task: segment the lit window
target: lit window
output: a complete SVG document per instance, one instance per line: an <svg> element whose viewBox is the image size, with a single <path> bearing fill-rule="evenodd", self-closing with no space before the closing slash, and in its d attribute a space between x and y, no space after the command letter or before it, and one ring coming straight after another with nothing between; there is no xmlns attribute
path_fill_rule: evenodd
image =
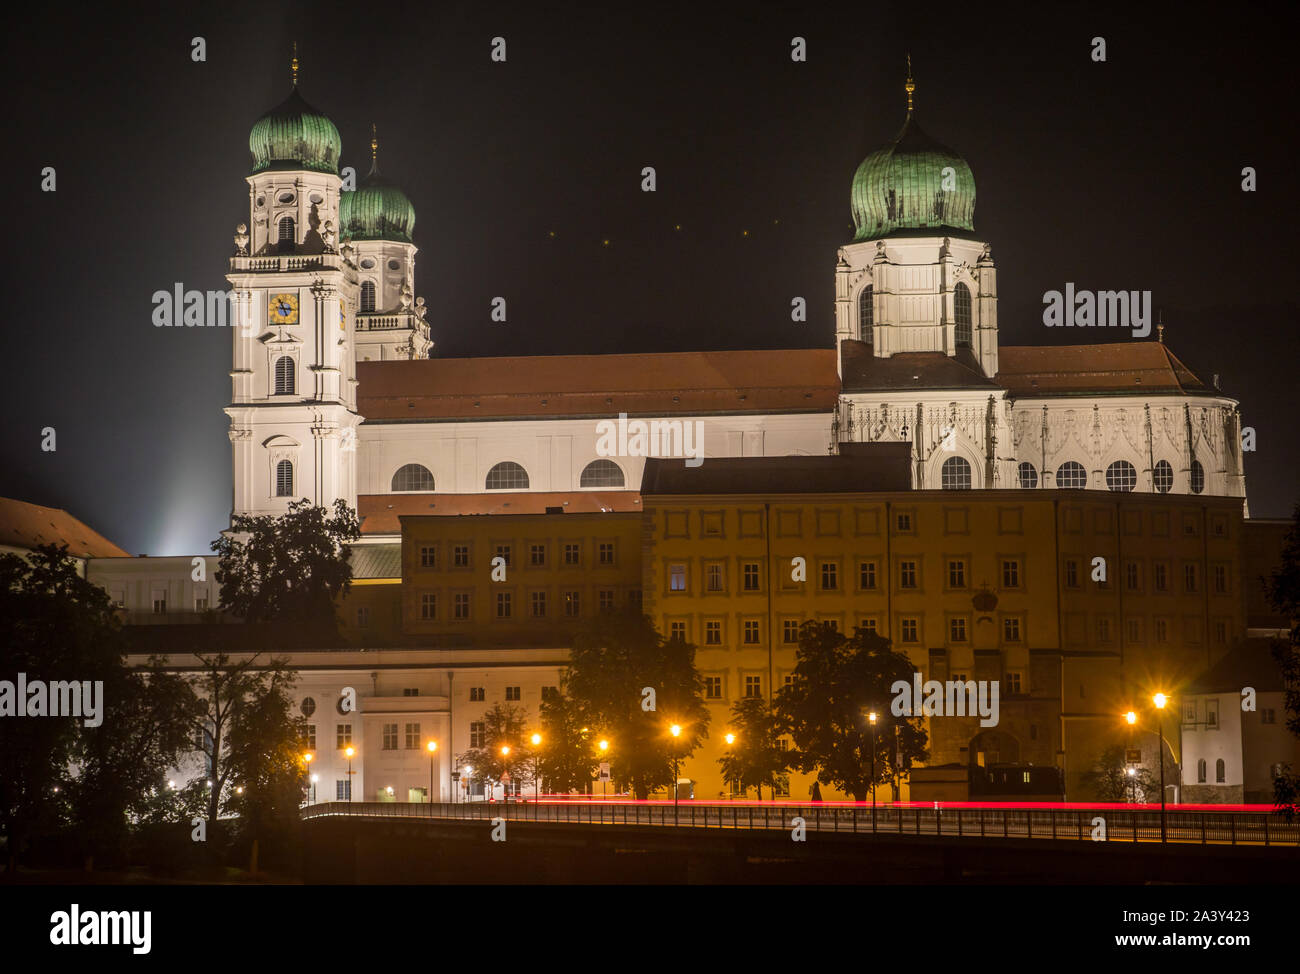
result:
<svg viewBox="0 0 1300 974"><path fill-rule="evenodd" d="M670 568L670 591L686 591L686 565L672 565Z"/></svg>

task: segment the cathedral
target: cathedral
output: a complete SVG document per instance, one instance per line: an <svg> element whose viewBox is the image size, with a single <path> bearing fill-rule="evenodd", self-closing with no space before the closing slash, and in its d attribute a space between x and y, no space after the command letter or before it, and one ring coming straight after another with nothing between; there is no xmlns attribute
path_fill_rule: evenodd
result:
<svg viewBox="0 0 1300 974"><path fill-rule="evenodd" d="M997 271L992 246L975 232L975 177L964 158L922 132L913 107L914 84L908 78L906 119L896 137L863 159L852 179L849 199L857 234L834 255L835 348L439 359L430 337L429 305L415 294L415 211L406 194L379 171L374 138L369 173L349 190L340 174L341 142L336 125L298 93L295 66L293 91L251 127L247 223L239 225L228 277L234 295L235 335L229 415L234 467L234 514L275 514L301 496L325 505L340 497L359 509L367 538L394 541L400 514L636 510L644 456L600 456L598 426L622 415L699 424L705 458L834 454L850 443L910 443L914 489L1088 489L1245 497L1238 403L1194 375L1162 340L1044 346L999 345Z"/></svg>

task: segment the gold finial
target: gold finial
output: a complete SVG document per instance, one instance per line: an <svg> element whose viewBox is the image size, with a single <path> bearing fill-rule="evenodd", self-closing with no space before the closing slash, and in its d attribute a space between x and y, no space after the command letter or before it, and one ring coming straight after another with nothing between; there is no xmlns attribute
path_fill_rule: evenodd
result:
<svg viewBox="0 0 1300 974"><path fill-rule="evenodd" d="M908 101L907 108L909 115L913 112L913 94L916 88L913 78L909 53L907 56L908 72L905 87Z"/></svg>
<svg viewBox="0 0 1300 974"><path fill-rule="evenodd" d="M291 62L292 82L296 89L299 66L299 60L297 56L297 44L295 40L293 43L293 57Z"/></svg>
<svg viewBox="0 0 1300 974"><path fill-rule="evenodd" d="M1157 326L1158 340L1159 343L1163 344L1163 334L1165 327L1162 322L1162 312L1158 314L1158 322Z"/></svg>
<svg viewBox="0 0 1300 974"><path fill-rule="evenodd" d="M377 166L377 149L378 145L377 138L377 133L375 123L372 122L372 137L371 141L372 157L372 166Z"/></svg>

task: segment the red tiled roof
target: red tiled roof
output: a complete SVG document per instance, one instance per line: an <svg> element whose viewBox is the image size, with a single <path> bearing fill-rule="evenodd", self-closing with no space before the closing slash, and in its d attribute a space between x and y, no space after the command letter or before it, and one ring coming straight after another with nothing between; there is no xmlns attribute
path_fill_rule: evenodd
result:
<svg viewBox="0 0 1300 974"><path fill-rule="evenodd" d="M1188 394L1213 392L1161 342L1146 341L1064 346L1004 346L999 349L999 370L995 381L1017 396L1048 396L1074 393L1093 394L1112 394L1154 392Z"/></svg>
<svg viewBox="0 0 1300 974"><path fill-rule="evenodd" d="M606 511L637 512L641 510L641 500L638 491L515 492L502 492L467 494L391 494L358 496L358 511L361 518L363 535L400 534L400 516L418 515L521 514L544 514L547 507L562 507L566 513L588 513Z"/></svg>
<svg viewBox="0 0 1300 974"><path fill-rule="evenodd" d="M790 349L663 353L480 358L358 363L359 410L368 422L568 417L608 417L623 412L633 415L667 415L828 411L835 405L840 390L834 349Z"/></svg>
<svg viewBox="0 0 1300 974"><path fill-rule="evenodd" d="M42 544L67 545L69 554L76 558L99 557L129 557L128 553L62 509L50 508L8 498L0 498L0 544L25 549L31 549Z"/></svg>

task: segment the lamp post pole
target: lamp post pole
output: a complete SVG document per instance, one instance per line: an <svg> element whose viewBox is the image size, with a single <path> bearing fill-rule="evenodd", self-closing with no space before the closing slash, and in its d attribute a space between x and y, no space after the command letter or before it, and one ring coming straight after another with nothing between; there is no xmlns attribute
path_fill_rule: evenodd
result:
<svg viewBox="0 0 1300 974"><path fill-rule="evenodd" d="M433 800L434 762L434 756L437 749L437 743L431 740L426 744L430 759L429 774L429 784L428 801L432 806Z"/></svg>
<svg viewBox="0 0 1300 974"><path fill-rule="evenodd" d="M876 753L876 739L875 734L877 715L875 711L871 711L868 716L871 739L871 784L872 806L872 830L874 835L877 830L876 785L876 769L875 765Z"/></svg>
<svg viewBox="0 0 1300 974"><path fill-rule="evenodd" d="M1163 693L1156 693L1153 700L1157 709L1157 723L1159 747L1158 759L1160 766L1161 800L1161 844L1167 843L1166 800L1163 752L1164 747L1163 734L1163 711L1168 699Z"/></svg>
<svg viewBox="0 0 1300 974"><path fill-rule="evenodd" d="M679 825L678 804L678 768L677 739L681 733L681 727L676 724L670 725L670 733L673 739L671 743L673 759L673 783L672 781L674 804L674 825Z"/></svg>
<svg viewBox="0 0 1300 974"><path fill-rule="evenodd" d="M542 736L538 733L534 733L530 739L534 749L534 784L535 802L534 819L539 821L540 811L540 747L542 743Z"/></svg>

